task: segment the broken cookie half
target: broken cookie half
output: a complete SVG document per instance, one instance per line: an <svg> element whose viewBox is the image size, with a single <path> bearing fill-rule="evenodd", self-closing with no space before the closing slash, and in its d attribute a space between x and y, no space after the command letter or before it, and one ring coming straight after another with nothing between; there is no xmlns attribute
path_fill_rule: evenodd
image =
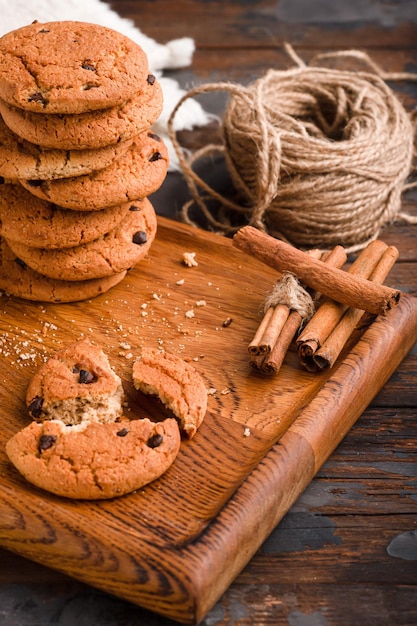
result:
<svg viewBox="0 0 417 626"><path fill-rule="evenodd" d="M207 408L207 390L203 379L199 373L192 365L176 355L159 349L144 348L139 357L133 364L133 383L135 388L145 394L157 396L161 401L175 416L178 420L181 432L188 438L192 438L203 421Z"/></svg>
<svg viewBox="0 0 417 626"><path fill-rule="evenodd" d="M36 421L59 419L69 426L89 422L113 422L123 414L124 392L121 379L113 370L103 350L86 339L67 346L50 357L36 372L27 389L26 402L31 417Z"/></svg>

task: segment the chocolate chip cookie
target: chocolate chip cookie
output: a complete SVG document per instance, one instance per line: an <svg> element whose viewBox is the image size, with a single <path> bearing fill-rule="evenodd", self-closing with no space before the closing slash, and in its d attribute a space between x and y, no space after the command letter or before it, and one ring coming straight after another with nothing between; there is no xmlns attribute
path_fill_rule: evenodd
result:
<svg viewBox="0 0 417 626"><path fill-rule="evenodd" d="M35 180L20 180L21 184L29 191L39 198L49 201L61 207L78 210L96 210L145 197L156 191L165 179L168 167L168 152L165 144L160 137L151 132L147 131L136 137L125 153L116 159L106 168L88 175L49 181Z"/></svg>
<svg viewBox="0 0 417 626"><path fill-rule="evenodd" d="M63 209L30 193L19 184L4 184L0 196L0 234L7 240L14 241L29 247L52 249L73 247L84 244L99 238L117 227L130 210L134 210L139 201L135 203L129 202L98 211L78 211Z"/></svg>
<svg viewBox="0 0 417 626"><path fill-rule="evenodd" d="M42 248L29 247L24 244L8 240L8 244L16 256L30 268L52 279L64 281L81 281L95 279L113 275L131 268L146 256L155 237L157 226L156 214L152 205L148 199L144 199L140 202L131 203L128 213L115 229L98 239L88 243L70 248L49 250Z"/></svg>
<svg viewBox="0 0 417 626"><path fill-rule="evenodd" d="M13 436L6 444L6 452L10 460L27 481L47 491L66 498L87 500L113 498L129 493L160 477L173 463L178 453L181 442L179 430L175 419L170 418L162 422L155 423L146 418L135 420L123 419L119 422L107 423L93 422L76 426L67 426L59 420L45 421L41 423L33 422Z"/></svg>
<svg viewBox="0 0 417 626"><path fill-rule="evenodd" d="M0 116L0 176L10 179L49 179L64 178L88 174L96 170L102 169L108 166L129 147L131 140L127 140L116 144L97 149L71 150L45 149L21 138L8 128Z"/></svg>
<svg viewBox="0 0 417 626"><path fill-rule="evenodd" d="M132 138L150 128L162 112L163 104L163 97L161 88L159 83L153 75L149 73L144 87L131 99L121 105L108 109L78 114L54 115L34 113L13 107L0 99L0 112L9 128L20 137L45 148L64 150L74 150L97 149L123 142Z"/></svg>
<svg viewBox="0 0 417 626"><path fill-rule="evenodd" d="M36 421L59 419L66 425L73 425L91 422L114 422L123 414L124 393L121 379L113 370L107 356L101 348L86 338L68 345L54 353L35 373L27 389L26 402L30 416Z"/></svg>
<svg viewBox="0 0 417 626"><path fill-rule="evenodd" d="M51 279L31 269L11 251L4 238L0 237L0 289L10 295L32 301L61 303L83 301L103 294L123 280L126 275L126 271L99 279L79 281L66 281Z"/></svg>
<svg viewBox="0 0 417 626"><path fill-rule="evenodd" d="M41 24L36 22L5 34L0 40L0 98L12 105L29 111L52 114L73 114L119 106L131 98L144 87L149 71L147 57L141 47L123 34L104 26L76 21L55 21Z"/></svg>
<svg viewBox="0 0 417 626"><path fill-rule="evenodd" d="M193 366L176 355L165 351L144 347L138 359L134 362L132 375L135 388L146 394L157 396L166 407L171 410L178 420L181 432L188 438L192 438L203 421L207 407L207 391L204 381L199 373Z"/></svg>

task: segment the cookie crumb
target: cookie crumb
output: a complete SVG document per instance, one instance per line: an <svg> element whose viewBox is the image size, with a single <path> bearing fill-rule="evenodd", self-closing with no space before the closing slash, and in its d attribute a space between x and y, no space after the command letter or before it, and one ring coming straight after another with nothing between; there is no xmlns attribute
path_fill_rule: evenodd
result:
<svg viewBox="0 0 417 626"><path fill-rule="evenodd" d="M198 266L198 263L195 258L196 254L195 252L184 252L183 255L183 260L184 264L188 267L194 267Z"/></svg>
<svg viewBox="0 0 417 626"><path fill-rule="evenodd" d="M185 312L185 317L189 319L193 318L195 316L194 311L195 310L191 309Z"/></svg>
<svg viewBox="0 0 417 626"><path fill-rule="evenodd" d="M247 427L244 429L243 436L248 437L252 434L251 433L250 428Z"/></svg>

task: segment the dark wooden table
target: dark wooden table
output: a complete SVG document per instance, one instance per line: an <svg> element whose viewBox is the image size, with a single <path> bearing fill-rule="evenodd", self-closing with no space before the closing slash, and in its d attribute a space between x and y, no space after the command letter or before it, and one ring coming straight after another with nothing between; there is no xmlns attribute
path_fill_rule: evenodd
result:
<svg viewBox="0 0 417 626"><path fill-rule="evenodd" d="M417 622L417 353L415 346L276 529L202 622L206 626L282 625L299 626L411 626ZM345 2L341 0L318 2L307 0L231 0L226 2L206 0L149 0L137 1L121 0L110 3L122 16L132 18L141 30L161 43L186 35L194 38L197 46L191 68L168 72L186 88L200 83L231 80L246 84L262 75L269 68L289 65L281 44L288 40L305 61L318 52L355 48L367 51L384 70L417 72L417 4L415 0ZM168 626L174 622L87 586L6 551L0 550L0 625L15 626L58 624L65 626L126 625ZM390 276L390 284L417 297L417 227L396 223L383 229L381 239L398 247L401 257ZM154 200L159 213L176 219L186 191L180 174L171 174ZM417 103L417 83L395 85L409 108ZM187 142L203 144L213 132L213 127L188 133ZM417 217L417 191L404 196L404 209ZM204 105L221 115L223 100L214 97Z"/></svg>

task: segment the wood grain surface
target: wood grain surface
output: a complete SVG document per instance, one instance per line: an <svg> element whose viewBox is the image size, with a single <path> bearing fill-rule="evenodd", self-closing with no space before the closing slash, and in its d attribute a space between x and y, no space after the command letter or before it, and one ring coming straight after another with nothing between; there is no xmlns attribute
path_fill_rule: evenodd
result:
<svg viewBox="0 0 417 626"><path fill-rule="evenodd" d="M417 299L404 295L399 306L374 322L361 336L356 335L335 367L323 374L313 374L303 371L294 352L290 352L279 375L266 378L250 370L246 348L259 323L262 301L278 274L232 247L231 241L159 217L158 235L147 259L130 271L128 277L108 293L92 300L71 305L28 303L3 295L1 328L4 346L0 355L3 383L1 391L0 540L2 546L128 600L186 624L201 620L308 484L417 339ZM183 443L178 459L163 477L134 494L103 502L69 501L44 492L28 484L10 464L3 449L7 439L29 422L24 402L25 389L38 364L58 348L86 335L105 349L115 370L121 375L129 398L127 416L160 416L162 408L137 394L131 383L131 363L142 345L160 346L191 359L211 390L207 416L195 439ZM199 266L188 268L183 262L183 252L194 252ZM227 317L233 321L227 326L222 325Z"/></svg>
<svg viewBox="0 0 417 626"><path fill-rule="evenodd" d="M398 365L390 360L389 345L398 356L405 354L407 341L398 343L404 321L400 307L401 321L375 326L361 344L361 381L366 385L366 372L376 395L371 403L353 377L357 369L355 344L336 369L355 386L354 398L363 412L347 432L342 427L343 438L332 453L321 441L308 406L315 406L323 423L328 423L320 392L330 386L344 404L343 386L320 380L317 389L305 380L306 407L282 437L270 414L266 421L236 409L236 391L210 397L210 408L200 441L219 435L216 454L230 456L223 473L195 500L182 492L191 513L169 506L166 525L151 504L156 488L96 507L70 503L57 510L54 499L32 489L30 507L26 505L27 486L0 456L0 483L5 486L0 496L0 621L3 626L53 625L172 626L179 621L202 614L224 586L225 590L200 622L200 626L411 626L417 623L416 563L417 495L416 461L417 350L415 345ZM319 53L355 48L365 51L387 72L417 72L417 0L387 1L235 0L231 2L199 0L155 1L112 0L109 5L161 44L184 35L194 37L196 47L191 66L165 72L186 89L205 82L230 80L245 84L260 77L270 67L282 69L293 65L282 45L288 41L306 62ZM229 314L227 292L208 289L176 259L176 272L200 291L210 304L196 309L194 320L183 320L182 313L195 302L183 294L175 320L167 292L172 290L173 276L165 276L163 301L154 299L152 286L140 279L131 290L127 279L116 295L85 305L21 309L21 305L0 297L2 368L0 372L1 443L27 419L22 398L26 384L42 356L60 346L63 340L88 332L104 340L113 364L126 375L130 367L119 344L128 332L133 348L140 345L142 335L155 346L161 341L189 359L221 389L230 387L236 374L228 365L227 376L203 360L197 321L214 319L217 357L227 364L231 358L224 345L230 341L240 350L246 343L236 338L253 327L252 311L226 329L220 325ZM400 257L386 281L412 298L417 296L417 226L398 221L385 226L380 238L399 249ZM172 172L152 199L159 215L177 219L189 194L181 174ZM219 140L218 124L214 122L180 134L183 144L193 148ZM198 469L192 446L182 446L180 464L157 484L176 486L177 471ZM409 111L417 105L416 82L402 81L391 85ZM222 116L226 95L218 93L200 99L207 111ZM208 180L226 189L222 167L208 161L201 169ZM283 439L305 454L305 464L288 464ZM262 272L266 283L247 285L254 311L270 277ZM403 195L402 210L417 217L417 197L414 190ZM150 536L138 537L148 523L154 527L156 545L141 556ZM216 579L212 592L204 589L226 560L227 576ZM388 333L388 354L373 342L382 330ZM309 483L296 499L294 488L286 489L285 477L298 484ZM242 464L236 476L234 440L239 441ZM195 244L194 231L180 235L189 250ZM247 419L253 420L251 437L241 437ZM159 564L177 558L166 573L158 571ZM176 244L176 227L170 222L167 237ZM282 376L297 364L291 352ZM150 260L142 267L153 274L158 272ZM124 327L120 318L127 306L130 316ZM314 431L314 446L307 445L305 436ZM24 332L34 333L29 351ZM83 508L88 508L89 527L85 529ZM204 458L205 471L213 466L208 454ZM265 449L276 435L277 441L262 459ZM127 504L132 500L143 503L143 510ZM129 404L135 407L136 399L129 387ZM179 316L184 324L182 334L175 324ZM141 305L148 303L147 326ZM129 600L121 591L128 579ZM223 499L227 502L216 517L217 507ZM147 413L161 410L147 403ZM191 485L181 477L181 491ZM242 381L243 356L237 370ZM19 353L38 356L19 360ZM348 425L354 417L340 416ZM193 599L198 587L199 607ZM108 546L109 532L115 544ZM404 298L406 311L411 300Z"/></svg>

